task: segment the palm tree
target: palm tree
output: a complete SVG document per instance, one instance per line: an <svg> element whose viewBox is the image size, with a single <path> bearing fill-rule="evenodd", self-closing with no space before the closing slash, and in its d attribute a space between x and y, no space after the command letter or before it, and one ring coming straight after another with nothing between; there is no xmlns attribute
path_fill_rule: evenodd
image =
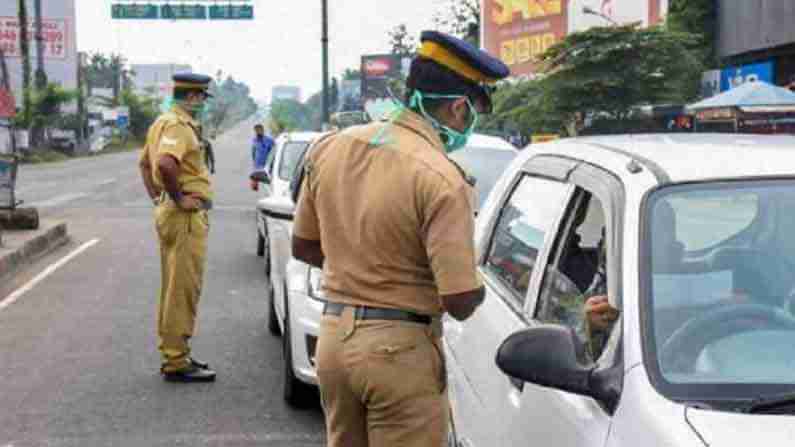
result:
<svg viewBox="0 0 795 447"><path fill-rule="evenodd" d="M35 82L37 90L42 90L46 88L48 81L44 65L44 55L45 47L43 34L42 15L42 7L41 0L34 0L35 28L35 39L37 43L37 67L35 75Z"/></svg>
<svg viewBox="0 0 795 447"><path fill-rule="evenodd" d="M18 0L18 18L20 33L20 49L22 60L22 75L23 97L23 119L26 126L30 124L32 109L31 111L32 102L30 89L31 77L31 67L29 50L30 42L28 32L28 18L26 0Z"/></svg>

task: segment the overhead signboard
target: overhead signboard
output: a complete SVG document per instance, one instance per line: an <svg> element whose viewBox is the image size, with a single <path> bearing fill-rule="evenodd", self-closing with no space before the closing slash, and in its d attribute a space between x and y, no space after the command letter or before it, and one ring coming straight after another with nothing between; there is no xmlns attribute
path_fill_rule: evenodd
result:
<svg viewBox="0 0 795 447"><path fill-rule="evenodd" d="M254 15L254 9L253 5L211 5L209 8L209 16L211 20L238 20L253 19Z"/></svg>
<svg viewBox="0 0 795 447"><path fill-rule="evenodd" d="M138 4L113 4L111 7L112 19L158 19L158 9L157 5L151 4L140 5Z"/></svg>
<svg viewBox="0 0 795 447"><path fill-rule="evenodd" d="M169 4L161 5L160 8L161 18L173 20L198 20L207 19L207 6L198 4L180 4L182 3L173 5Z"/></svg>

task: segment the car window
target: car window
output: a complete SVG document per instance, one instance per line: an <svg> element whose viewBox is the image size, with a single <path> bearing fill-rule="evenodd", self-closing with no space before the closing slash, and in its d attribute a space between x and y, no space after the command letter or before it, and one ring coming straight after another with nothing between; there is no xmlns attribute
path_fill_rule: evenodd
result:
<svg viewBox="0 0 795 447"><path fill-rule="evenodd" d="M680 240L687 252L698 251L715 246L733 237L748 227L754 220L759 212L758 196L754 194L739 194L732 196L724 196L696 194L669 198L669 202L678 218L688 222L691 228L700 227L701 231L690 231L682 234ZM727 217L717 222L714 218L716 211Z"/></svg>
<svg viewBox="0 0 795 447"><path fill-rule="evenodd" d="M491 148L473 147L467 147L450 154L450 158L454 161L468 174L472 176L476 179L475 187L478 199L477 208L480 209L499 178L513 159L516 157L517 152L510 150L503 150Z"/></svg>
<svg viewBox="0 0 795 447"><path fill-rule="evenodd" d="M535 319L544 323L564 325L572 329L580 338L586 348L586 352L591 360L598 358L601 353L608 331L600 333L590 330L585 321L585 302L590 296L607 295L607 270L605 237L607 231L604 208L599 199L584 190L578 190L578 196L574 201L572 209L567 219L566 232L559 235L558 256L546 267L536 310Z"/></svg>
<svg viewBox="0 0 795 447"><path fill-rule="evenodd" d="M288 142L284 145L280 162L279 171L279 177L283 180L289 181L293 176L300 161L309 145L309 142Z"/></svg>
<svg viewBox="0 0 795 447"><path fill-rule="evenodd" d="M521 306L524 304L530 280L538 254L541 252L546 235L551 231L561 212L568 192L567 186L561 183L529 176L525 176L520 181L501 211L499 219L493 233L488 256L485 261L485 271L503 284L511 293L515 302Z"/></svg>

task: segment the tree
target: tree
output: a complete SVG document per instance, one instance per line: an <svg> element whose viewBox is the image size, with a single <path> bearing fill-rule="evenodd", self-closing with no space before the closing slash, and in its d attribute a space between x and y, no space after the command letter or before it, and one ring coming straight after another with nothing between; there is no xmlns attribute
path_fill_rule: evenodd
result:
<svg viewBox="0 0 795 447"><path fill-rule="evenodd" d="M62 106L75 100L78 94L77 90L71 90L63 88L57 84L49 83L44 89L35 91L31 98L32 109L30 126L41 131L43 136L48 134L48 130L54 128L62 128L61 126L64 121L64 116L61 111Z"/></svg>
<svg viewBox="0 0 795 447"><path fill-rule="evenodd" d="M30 125L32 109L31 84L30 41L28 31L28 22L29 24L27 9L26 0L18 0L18 18L20 34L20 49L22 61L22 76L23 98L23 113L21 118L25 127Z"/></svg>
<svg viewBox="0 0 795 447"><path fill-rule="evenodd" d="M159 112L156 100L152 98L135 95L131 89L126 89L121 92L120 103L129 108L129 118L130 132L136 137L140 139L145 138L148 129L157 117Z"/></svg>
<svg viewBox="0 0 795 447"><path fill-rule="evenodd" d="M480 47L480 31L481 27L480 10L480 0L446 0L444 4L437 10L433 17L434 24L439 28L449 33L467 41L477 47Z"/></svg>
<svg viewBox="0 0 795 447"><path fill-rule="evenodd" d="M269 118L271 122L272 130L278 129L284 131L307 130L312 128L311 119L311 111L309 107L297 101L290 99L276 100L272 105ZM319 92L313 96L320 96ZM307 102L312 101L312 96Z"/></svg>
<svg viewBox="0 0 795 447"><path fill-rule="evenodd" d="M699 56L707 67L718 67L719 60L716 49L717 25L717 0L671 0L666 21L667 28L676 32L686 32L698 37L689 49Z"/></svg>
<svg viewBox="0 0 795 447"><path fill-rule="evenodd" d="M358 69L356 69L346 68L342 76L342 80L360 80L361 78L361 71Z"/></svg>
<svg viewBox="0 0 795 447"><path fill-rule="evenodd" d="M44 64L44 56L45 46L43 33L42 14L42 5L41 0L34 0L35 28L35 39L37 43L37 66L35 76L35 80L36 88L40 90L46 88L48 81Z"/></svg>
<svg viewBox="0 0 795 447"><path fill-rule="evenodd" d="M570 125L586 117L604 117L620 120L628 118L636 106L664 103L680 103L686 101L692 93L681 88L688 80L697 79L703 65L688 49L698 38L688 33L671 31L663 27L640 28L637 24L610 27L595 27L585 31L571 34L541 55L540 59L547 73L540 83L545 105L551 113Z"/></svg>
<svg viewBox="0 0 795 447"><path fill-rule="evenodd" d="M402 57L410 57L415 54L417 45L416 38L410 35L405 24L401 24L396 26L388 32L390 48L392 54Z"/></svg>

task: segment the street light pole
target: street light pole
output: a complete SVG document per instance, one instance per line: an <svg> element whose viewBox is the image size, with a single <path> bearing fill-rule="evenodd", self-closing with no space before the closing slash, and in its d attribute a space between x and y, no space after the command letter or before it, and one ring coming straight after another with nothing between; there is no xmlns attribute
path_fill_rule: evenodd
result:
<svg viewBox="0 0 795 447"><path fill-rule="evenodd" d="M323 75L322 104L322 120L324 124L329 122L329 85L328 62L328 15L327 0L321 0L322 4L322 36L321 40L322 44L322 67Z"/></svg>
<svg viewBox="0 0 795 447"><path fill-rule="evenodd" d="M583 9L583 13L585 14L594 15L600 17L609 22L613 25L616 26L620 26L618 25L620 24L610 17L600 12L595 10L588 6L584 6Z"/></svg>

